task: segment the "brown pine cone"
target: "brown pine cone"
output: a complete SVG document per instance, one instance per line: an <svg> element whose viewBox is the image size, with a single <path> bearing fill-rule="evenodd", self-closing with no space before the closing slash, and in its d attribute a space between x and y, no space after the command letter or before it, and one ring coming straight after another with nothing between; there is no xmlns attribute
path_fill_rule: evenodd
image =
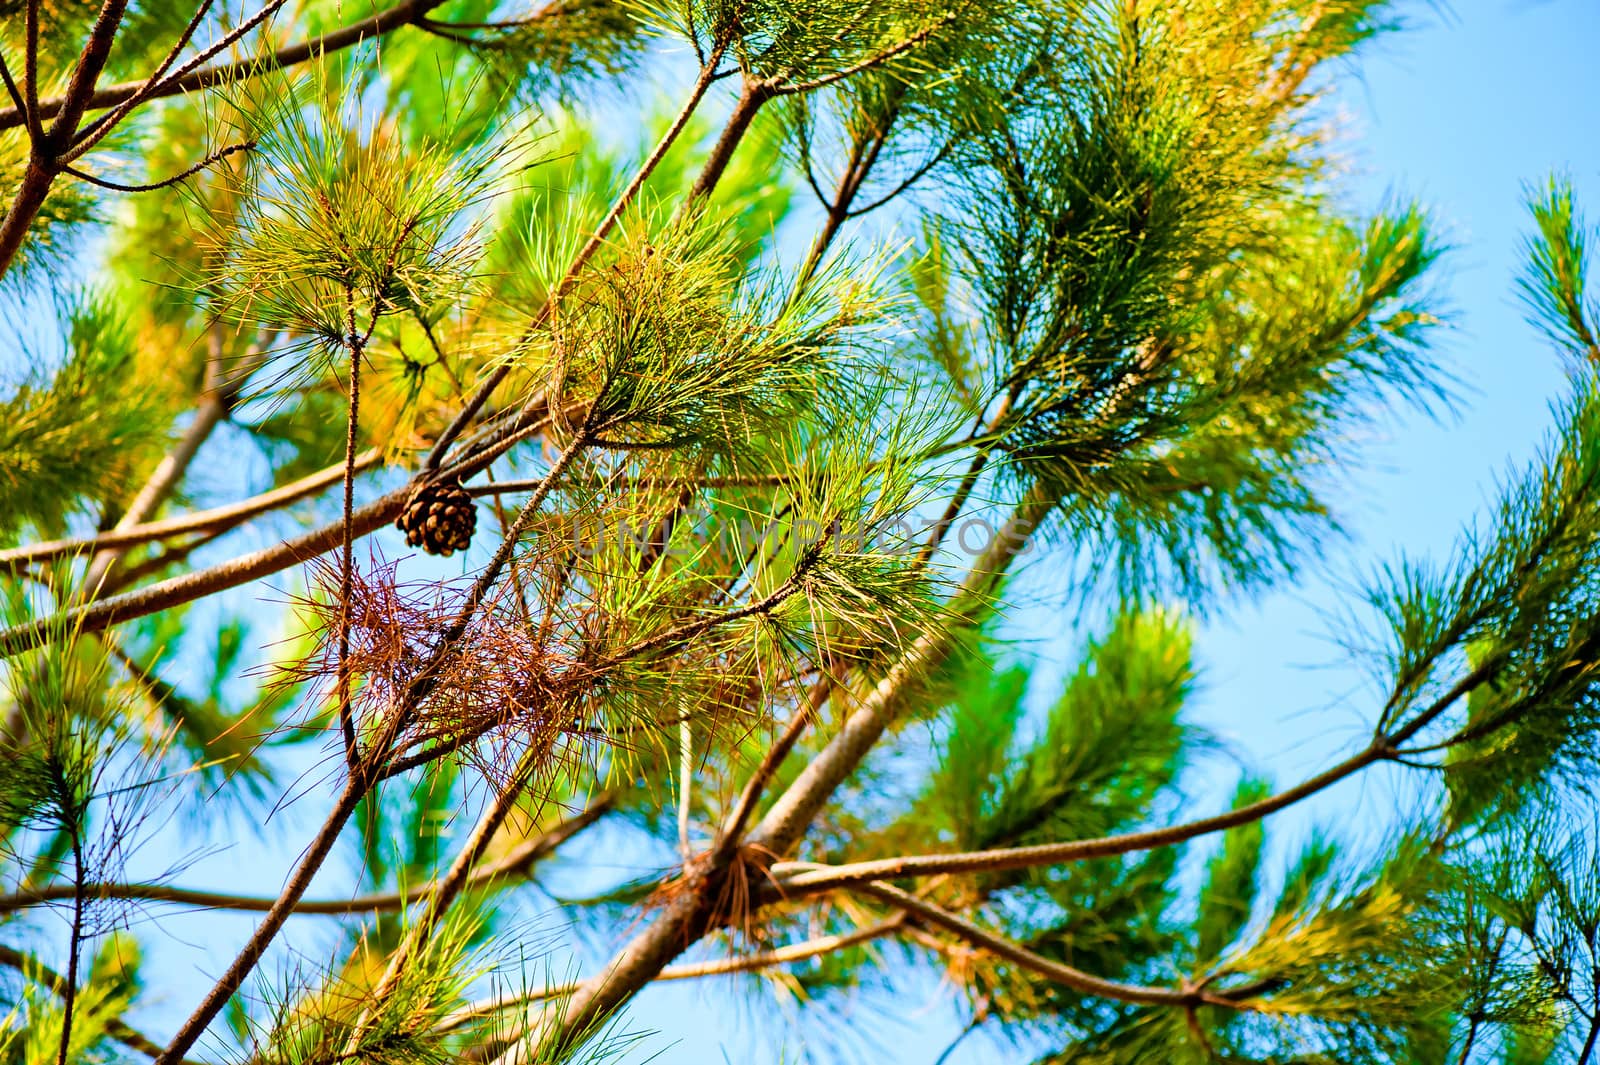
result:
<svg viewBox="0 0 1600 1065"><path fill-rule="evenodd" d="M396 527L405 533L408 544L435 555L448 556L469 546L476 526L476 511L470 494L456 480L424 482L413 490L396 522Z"/></svg>

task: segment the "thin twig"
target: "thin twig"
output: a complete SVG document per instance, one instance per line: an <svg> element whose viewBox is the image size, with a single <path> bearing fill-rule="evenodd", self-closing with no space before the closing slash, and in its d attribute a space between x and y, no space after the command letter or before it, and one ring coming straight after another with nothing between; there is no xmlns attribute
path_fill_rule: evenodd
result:
<svg viewBox="0 0 1600 1065"><path fill-rule="evenodd" d="M60 992L62 1003L61 1034L57 1065L69 1065L68 1058L70 1050L78 983L78 972L81 962L85 900L85 882L80 819L75 811L67 817L72 857L74 863L73 896L68 962Z"/></svg>
<svg viewBox="0 0 1600 1065"><path fill-rule="evenodd" d="M129 193L142 193L169 188L191 177L222 159L237 153L253 150L258 144L253 140L228 145L210 153L203 159L175 175L155 182L142 184L125 184L98 177L70 165L62 166L62 172L107 190Z"/></svg>
<svg viewBox="0 0 1600 1065"><path fill-rule="evenodd" d="M943 146L898 183L893 189L866 205L849 211L845 217L852 220L877 210L902 195L947 158L955 142L951 138Z"/></svg>
<svg viewBox="0 0 1600 1065"><path fill-rule="evenodd" d="M4 59L4 55L0 53L0 81L3 81L8 96L19 111L25 108L25 104L10 70Z"/></svg>
<svg viewBox="0 0 1600 1065"><path fill-rule="evenodd" d="M980 1023L979 1018L975 1017L949 1042L932 1065L944 1065L964 1040L978 1028Z"/></svg>
<svg viewBox="0 0 1600 1065"><path fill-rule="evenodd" d="M352 521L360 404L361 363L364 344L356 329L354 293L346 288L346 342L349 352L349 371L350 379L343 478L342 521L343 536L340 559L340 593L338 645L336 666L337 712L347 764L353 770L360 758L351 703L349 658L350 648L350 617L354 572L353 550L354 538Z"/></svg>
<svg viewBox="0 0 1600 1065"><path fill-rule="evenodd" d="M825 681L812 686L805 705L796 709L784 731L765 753L762 761L743 788L732 813L725 822L719 835L719 848L731 848L737 846L767 784L783 763L809 725L834 692L836 684Z"/></svg>
<svg viewBox="0 0 1600 1065"><path fill-rule="evenodd" d="M773 88L774 95L784 96L814 91L866 71L898 56L921 44L930 36L954 20L954 15L948 15L894 46L844 69L808 81L783 83Z"/></svg>

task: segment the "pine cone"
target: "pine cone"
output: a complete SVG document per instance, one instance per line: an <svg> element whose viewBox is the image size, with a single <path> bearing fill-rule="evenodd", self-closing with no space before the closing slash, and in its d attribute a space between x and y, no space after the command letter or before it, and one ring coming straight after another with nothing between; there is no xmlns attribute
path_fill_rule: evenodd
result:
<svg viewBox="0 0 1600 1065"><path fill-rule="evenodd" d="M395 524L403 531L410 546L423 548L427 553L448 556L469 546L476 526L476 511L470 494L455 480L426 482L414 488Z"/></svg>

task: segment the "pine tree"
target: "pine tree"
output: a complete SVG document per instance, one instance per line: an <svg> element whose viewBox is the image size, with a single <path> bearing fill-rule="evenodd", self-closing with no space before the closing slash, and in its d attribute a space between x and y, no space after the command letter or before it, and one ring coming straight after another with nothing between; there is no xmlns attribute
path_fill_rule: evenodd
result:
<svg viewBox="0 0 1600 1065"><path fill-rule="evenodd" d="M1 650L0 1061L278 1063L643 1060L626 1010L653 983L748 974L738 991L809 1031L835 1007L937 974L978 1029L1045 1063L1600 1061L1600 844L1589 794L1600 718L1600 304L1586 286L1592 231L1560 179L1533 189L1521 298L1571 372L1545 444L1447 558L1395 558L1352 603L1373 684L1365 740L1304 781L1246 775L1216 795L1187 787L1212 740L1191 719L1193 618L1308 572L1338 522L1329 497L1361 426L1399 405L1439 409L1452 382L1433 352L1439 243L1419 206L1351 213L1325 102L1363 45L1407 13L1383 0L685 0L298 0L0 0L0 286L17 349L0 409ZM1417 800L1375 847L1327 830L1274 866L1272 814L1370 774L1389 774ZM1048 706L1028 711L1039 682L1002 638L1022 566L1052 574L1052 603L1096 633ZM270 847L259 823L280 808L311 819L265 893L197 888L211 844ZM245 910L254 922L226 967L143 962L154 939L187 945L192 909ZM632 879L572 858L602 840L657 871ZM864 1045L848 1023L808 1043L815 1058ZM554 937L526 919L552 897L568 920Z"/></svg>

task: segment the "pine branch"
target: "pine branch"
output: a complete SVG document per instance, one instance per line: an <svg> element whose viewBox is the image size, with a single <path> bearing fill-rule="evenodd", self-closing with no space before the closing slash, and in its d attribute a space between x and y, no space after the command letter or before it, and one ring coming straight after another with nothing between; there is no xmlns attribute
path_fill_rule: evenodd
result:
<svg viewBox="0 0 1600 1065"><path fill-rule="evenodd" d="M876 126L867 142L854 138L832 200L822 194L812 173L808 151L802 138L802 150L806 157L806 174L813 190L826 209L825 222L816 236L798 273L796 289L803 287L816 272L845 222L851 218L852 205L886 144L898 112L898 99L906 90L897 84L891 91L891 99L883 120Z"/></svg>
<svg viewBox="0 0 1600 1065"><path fill-rule="evenodd" d="M892 103L888 115L876 129L870 146L863 146L859 140L853 142L850 156L833 199L828 201L817 188L807 163L807 175L820 200L827 206L827 218L822 229L814 239L799 270L795 288L802 288L815 273L836 239L845 220L851 217L851 207L877 160L882 147L886 142L897 111ZM771 779L796 745L811 721L831 697L836 685L829 678L815 686L808 697L808 711L796 714L783 733L764 755L760 765L742 790L733 811L719 830L716 852L724 860L740 845L745 828Z"/></svg>
<svg viewBox="0 0 1600 1065"><path fill-rule="evenodd" d="M423 20L429 27L442 27L447 29L468 31L481 30L501 31L532 26L561 13L568 0L553 0L531 14L524 17L494 21L457 21L437 20L429 18Z"/></svg>
<svg viewBox="0 0 1600 1065"><path fill-rule="evenodd" d="M115 624L154 613L268 576L332 551L342 542L344 522L333 522L276 545L140 589L101 599L34 623L17 626L0 632L0 656L11 656L48 642L57 625L69 625L84 633L101 631ZM365 536L394 520L404 506L410 490L409 484L353 511L351 525L355 536Z"/></svg>
<svg viewBox="0 0 1600 1065"><path fill-rule="evenodd" d="M101 600L34 623L0 631L0 657L8 657L45 642L58 623L72 626L81 632L96 632L122 621L144 616L256 580L325 554L342 543L345 523L340 519L277 545L144 588ZM405 486L353 511L351 525L357 537L367 535L390 522L400 513L415 486L431 475L423 472ZM505 440L443 471L439 476L465 478L483 470L519 438L511 433ZM529 429L542 425L549 418L537 419Z"/></svg>
<svg viewBox="0 0 1600 1065"><path fill-rule="evenodd" d="M745 82L720 135L713 145L701 170L674 216L675 220L701 208L720 182L733 156L760 110L774 95L772 87L765 82Z"/></svg>
<svg viewBox="0 0 1600 1065"><path fill-rule="evenodd" d="M86 631L96 631L118 621L142 616L255 580L331 550L328 537L337 527L326 526L296 539L268 549L96 605L97 609L72 620ZM471 421L509 371L509 362L492 372L435 443L422 472L407 487L366 506L352 516L351 527L362 537L392 520L404 504L412 487L440 464L449 445ZM582 268L620 217L688 121L708 86L703 71L690 100L641 169L559 283L558 292L575 281ZM706 195L714 188L754 114L766 97L761 95L741 118L738 107L690 193L690 202ZM461 479L484 468L500 453L486 445L480 450L467 449L467 457L452 464L447 472ZM35 626L0 632L0 656L8 656L31 645L44 631ZM525 405L513 419L513 424L526 424L535 417L543 401L536 399ZM534 327L554 309L548 300L536 316ZM0 565L25 561L21 555L14 559L0 551Z"/></svg>
<svg viewBox="0 0 1600 1065"><path fill-rule="evenodd" d="M601 683L612 670L632 660L657 652L674 650L731 622L768 614L801 590L801 579L806 569L802 565L794 575L776 590L763 598L671 629L638 642L597 660L587 667L587 682L592 686ZM491 722L476 729L467 730L408 755L395 757L379 771L380 779L388 779L438 760L476 742L495 726Z"/></svg>
<svg viewBox="0 0 1600 1065"><path fill-rule="evenodd" d="M69 144L93 92L95 83L109 57L111 46L126 7L126 0L104 0L55 114L55 120L48 132L38 131L31 141L28 161L10 207L0 219L0 276L10 269L60 170L55 157ZM41 108L30 99L37 87L37 7L30 1L26 16L29 112L37 119Z"/></svg>
<svg viewBox="0 0 1600 1065"><path fill-rule="evenodd" d="M774 95L782 96L809 93L879 66L907 52L923 43L935 32L954 21L955 15L948 15L895 45L848 67L821 77L800 82L777 82L771 90Z"/></svg>
<svg viewBox="0 0 1600 1065"><path fill-rule="evenodd" d="M180 544L173 544L135 564L118 567L107 579L103 587L103 594L110 595L138 585L149 578L181 563L196 551L226 534L221 531L194 536Z"/></svg>
<svg viewBox="0 0 1600 1065"><path fill-rule="evenodd" d="M506 530L498 550L470 588L455 618L442 630L433 655L406 687L398 704L376 732L363 759L354 765L329 815L273 906L223 976L215 983L164 1053L157 1065L171 1065L195 1043L257 965L328 856L350 818L378 782L395 740L409 724L417 707L432 689L439 669L448 658L510 558L519 539L561 477L565 468L590 444L592 409L578 428L573 439L548 470L544 483L531 495L513 525ZM357 523L353 514L337 524L335 532L342 537Z"/></svg>
<svg viewBox="0 0 1600 1065"><path fill-rule="evenodd" d="M1297 786L1258 802L1212 816L1167 827L1094 839L943 855L904 856L819 869L807 863L779 863L772 868L776 893L788 898L872 881L930 875L991 872L1056 864L1156 849L1255 821L1292 805L1386 758L1385 748L1374 744Z"/></svg>
<svg viewBox="0 0 1600 1065"><path fill-rule="evenodd" d="M150 89L148 79L99 88L87 97L83 107L94 110L116 107L148 89L145 100L164 98L222 85L275 70L295 66L317 56L344 50L366 40L375 39L404 26L442 4L445 0L407 0L321 36L281 47L263 58L242 60L184 72L181 76L168 77ZM54 117L68 105L69 96L40 100L33 109L39 119ZM23 125L25 120L21 109L0 110L0 132Z"/></svg>
<svg viewBox="0 0 1600 1065"><path fill-rule="evenodd" d="M752 832L749 843L778 856L789 852L840 784L854 771L899 712L904 693L952 650L958 634L948 627L921 636L847 720L838 734L806 767ZM1028 536L1057 504L1047 491L1036 486L1016 509L1007 528L1024 531L1022 536L998 536L972 567L957 596L957 615L985 601L997 582L1028 541Z"/></svg>
<svg viewBox="0 0 1600 1065"><path fill-rule="evenodd" d="M109 56L112 43L126 9L126 0L104 0L61 99L61 103L54 113L54 122L44 138L45 144L35 146L35 150L45 149L53 153L64 149L68 144L91 100L95 84ZM45 109L42 103L34 107L35 113L42 116Z"/></svg>

